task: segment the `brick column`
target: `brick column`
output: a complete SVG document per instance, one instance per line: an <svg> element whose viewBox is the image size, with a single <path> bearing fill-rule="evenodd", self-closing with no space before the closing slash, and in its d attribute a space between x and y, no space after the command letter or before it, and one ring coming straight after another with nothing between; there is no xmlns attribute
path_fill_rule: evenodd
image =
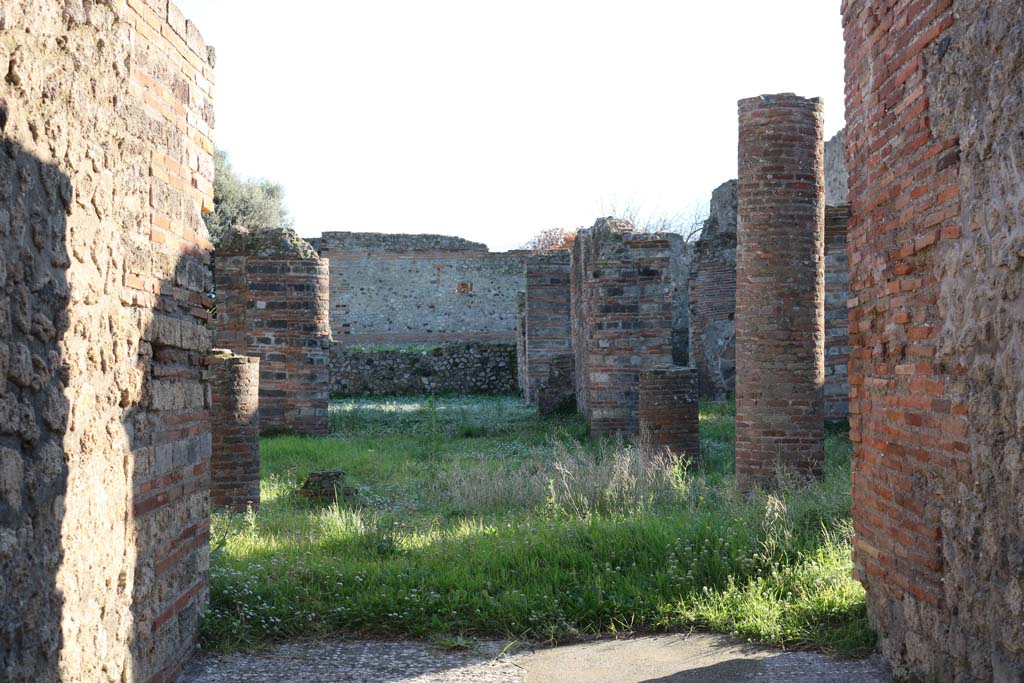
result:
<svg viewBox="0 0 1024 683"><path fill-rule="evenodd" d="M698 372L693 368L676 366L644 370L640 373L639 416L642 435L649 439L651 446L659 450L667 448L674 454L686 457L692 465L699 466L701 462L700 448L698 390Z"/></svg>
<svg viewBox="0 0 1024 683"><path fill-rule="evenodd" d="M737 360L736 474L741 490L772 482L778 468L799 474L820 476L824 465L824 211L823 120L821 100L785 94L746 99L739 102L739 157L736 322Z"/></svg>
<svg viewBox="0 0 1024 683"><path fill-rule="evenodd" d="M215 350L210 369L212 449L210 470L211 480L211 506L228 508L233 511L244 512L249 504L258 508L260 498L259 397L259 358L235 355L226 350Z"/></svg>

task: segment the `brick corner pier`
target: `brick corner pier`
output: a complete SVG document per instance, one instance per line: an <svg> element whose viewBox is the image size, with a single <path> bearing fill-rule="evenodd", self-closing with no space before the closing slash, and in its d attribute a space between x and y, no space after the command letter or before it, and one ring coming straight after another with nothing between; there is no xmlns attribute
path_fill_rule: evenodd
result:
<svg viewBox="0 0 1024 683"><path fill-rule="evenodd" d="M699 402L698 371L694 368L679 366L666 366L641 370L639 396L639 416L641 433L655 449L662 450L666 448L674 455L685 457L693 467L698 467L701 463L699 423Z"/></svg>
<svg viewBox="0 0 1024 683"><path fill-rule="evenodd" d="M824 158L822 100L783 94L762 96L739 101L739 155L736 318L737 373L736 462L737 485L741 490L772 484L779 472L820 477L824 463Z"/></svg>
<svg viewBox="0 0 1024 683"><path fill-rule="evenodd" d="M248 507L257 508L260 501L259 475L260 461L259 432L259 376L260 358L236 355L227 350L214 349L210 364L212 450L210 467L211 487L210 494L211 506L228 509L237 512L244 512Z"/></svg>

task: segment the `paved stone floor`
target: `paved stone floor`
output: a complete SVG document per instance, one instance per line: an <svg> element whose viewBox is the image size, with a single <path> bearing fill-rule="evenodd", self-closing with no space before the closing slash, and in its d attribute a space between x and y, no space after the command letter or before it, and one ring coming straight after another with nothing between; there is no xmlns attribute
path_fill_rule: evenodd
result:
<svg viewBox="0 0 1024 683"><path fill-rule="evenodd" d="M877 656L862 660L839 660L815 653L787 652L746 644L724 636L707 634L649 636L620 640L601 640L560 647L520 651L501 655L503 643L481 643L474 652L450 652L419 642L404 641L352 640L324 643L286 644L258 654L208 655L195 659L185 674L184 683L637 683L674 683L771 681L785 683L891 683L892 678L883 662Z"/></svg>

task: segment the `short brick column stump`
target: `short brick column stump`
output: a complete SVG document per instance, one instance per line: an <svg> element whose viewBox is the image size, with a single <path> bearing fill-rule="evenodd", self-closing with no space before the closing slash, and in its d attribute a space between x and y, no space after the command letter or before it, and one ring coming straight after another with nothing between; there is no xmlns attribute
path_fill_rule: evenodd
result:
<svg viewBox="0 0 1024 683"><path fill-rule="evenodd" d="M260 499L259 394L259 378L260 358L236 355L229 351L216 349L211 360L210 371L212 448L210 471L211 475L210 502L213 507L239 512L258 507Z"/></svg>
<svg viewBox="0 0 1024 683"><path fill-rule="evenodd" d="M639 400L639 415L642 437L649 440L649 444L658 451L669 450L672 454L687 459L692 466L699 466L701 462L699 425L699 398L698 371L694 368L678 366L642 370L640 377Z"/></svg>
<svg viewBox="0 0 1024 683"><path fill-rule="evenodd" d="M774 483L780 473L821 477L824 466L824 171L823 108L821 100L787 95L766 95L739 102L739 152L736 329L737 362L736 455L737 486L742 490Z"/></svg>

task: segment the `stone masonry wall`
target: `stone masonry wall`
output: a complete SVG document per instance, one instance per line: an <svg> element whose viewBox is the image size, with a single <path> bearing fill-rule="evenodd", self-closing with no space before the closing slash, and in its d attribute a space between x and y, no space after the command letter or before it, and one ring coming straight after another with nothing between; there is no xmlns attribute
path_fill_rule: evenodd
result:
<svg viewBox="0 0 1024 683"><path fill-rule="evenodd" d="M309 245L287 229L249 231L234 227L223 236L215 256L217 307L216 345L240 354L260 357L259 411L260 427L263 432L291 432L318 435L328 434L328 406L330 387L328 360L331 339L328 315L328 265Z"/></svg>
<svg viewBox="0 0 1024 683"><path fill-rule="evenodd" d="M740 490L775 481L778 468L805 475L821 475L824 465L824 222L823 103L786 94L762 96L739 101L739 155L736 317L737 365L736 390L736 477Z"/></svg>
<svg viewBox="0 0 1024 683"><path fill-rule="evenodd" d="M511 344L466 342L446 344L431 348L386 348L362 347L335 343L331 345L330 361L331 393L336 396L423 395L448 393L465 394L507 394L516 392L518 387L517 376L516 348Z"/></svg>
<svg viewBox="0 0 1024 683"><path fill-rule="evenodd" d="M667 449L674 455L685 457L693 468L701 465L700 449L698 376L696 370L686 367L674 366L641 371L638 409L642 435L648 440L649 446L659 451Z"/></svg>
<svg viewBox="0 0 1024 683"><path fill-rule="evenodd" d="M640 371L647 368L671 365L672 318L671 253L669 241L636 232L628 222L609 218L599 220L593 227L579 232L573 247L571 273L573 347L576 355L577 407L590 420L592 433L598 435L611 434L636 435L639 430L638 410Z"/></svg>
<svg viewBox="0 0 1024 683"><path fill-rule="evenodd" d="M194 26L166 1L116 3L45 0L5 0L0 6L0 286L0 616L0 680L16 683L172 681L192 650L207 592L210 428L205 379L210 298L209 244L200 211L212 207L212 55Z"/></svg>
<svg viewBox="0 0 1024 683"><path fill-rule="evenodd" d="M843 2L850 181L851 362L850 367L856 574L867 588L869 614L880 633L882 650L900 676L959 681L1024 679L1024 366L1024 176L1020 160L1024 159L1024 5L1006 0L893 0L883 3L849 0Z"/></svg>
<svg viewBox="0 0 1024 683"><path fill-rule="evenodd" d="M210 467L210 501L212 506L226 508L235 512L245 512L249 507L257 508L260 501L259 385L259 358L235 355L225 350L216 350L211 362L210 373L212 448Z"/></svg>
<svg viewBox="0 0 1024 683"><path fill-rule="evenodd" d="M526 397L529 402L537 404L537 390L549 377L549 363L554 357L572 353L570 301L570 253L567 249L553 252L533 254L526 258L525 338L526 374L527 384Z"/></svg>
<svg viewBox="0 0 1024 683"><path fill-rule="evenodd" d="M736 180L725 182L713 191L709 217L705 223L700 237L694 245L688 281L689 297L689 362L698 372L701 397L723 400L735 390L736 233Z"/></svg>
<svg viewBox="0 0 1024 683"><path fill-rule="evenodd" d="M825 171L826 205L831 206L847 205L849 201L849 176L846 159L846 132L845 127L825 143Z"/></svg>
<svg viewBox="0 0 1024 683"><path fill-rule="evenodd" d="M826 420L837 421L846 420L849 416L849 387L848 378L849 342L849 330L847 304L849 289L849 272L846 237L850 210L849 205L826 207L825 222L825 414Z"/></svg>
<svg viewBox="0 0 1024 683"><path fill-rule="evenodd" d="M524 263L526 252L489 253L486 246L452 237L429 235L396 235L365 233L325 232L318 242L318 253L331 262L330 289L330 319L335 342L352 344L403 343L439 343L457 341L482 341L513 342L515 333L515 295L524 289Z"/></svg>

